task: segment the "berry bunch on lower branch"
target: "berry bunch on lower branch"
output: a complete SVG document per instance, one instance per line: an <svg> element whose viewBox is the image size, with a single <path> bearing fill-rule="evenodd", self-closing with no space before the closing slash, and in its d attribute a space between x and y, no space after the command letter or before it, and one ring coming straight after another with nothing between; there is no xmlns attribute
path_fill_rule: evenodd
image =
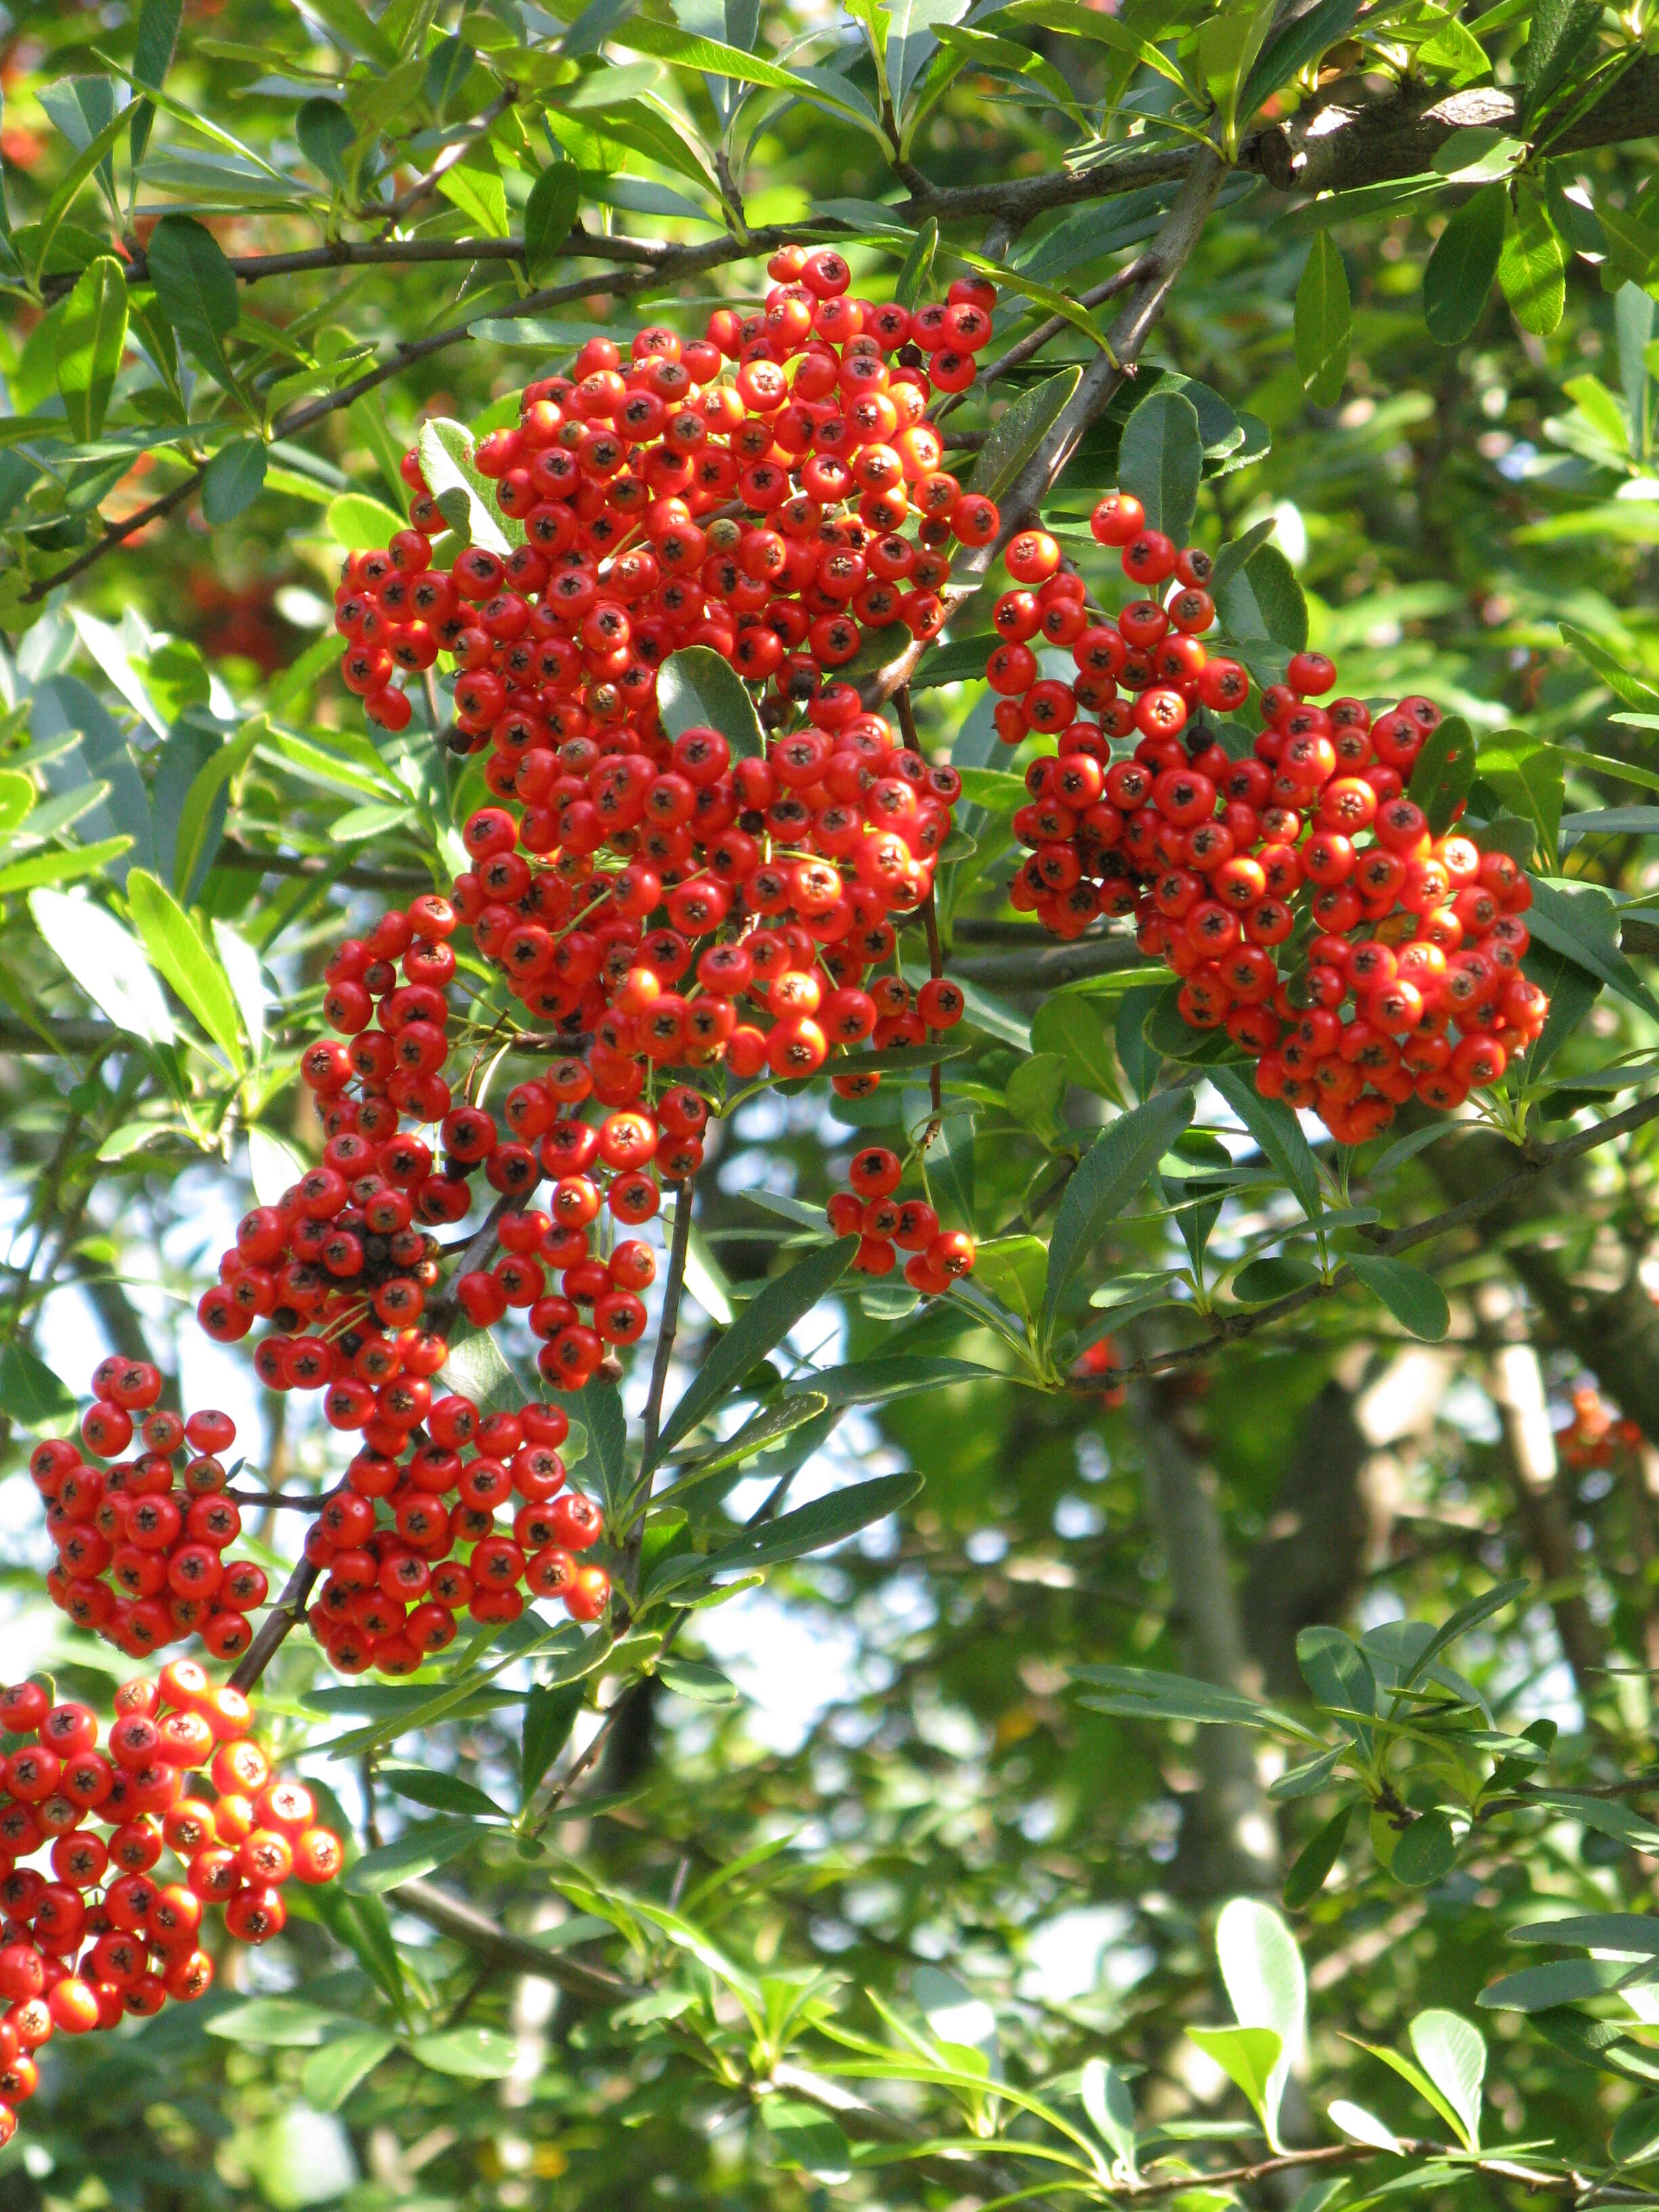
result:
<svg viewBox="0 0 1659 2212"><path fill-rule="evenodd" d="M215 1960L204 1945L211 1912L220 1912L228 1938L258 1946L280 1933L288 1917L283 1890L290 1878L312 1886L332 1881L344 1863L341 1838L320 1821L309 1789L278 1776L252 1735L249 1701L185 1659L118 1688L102 1749L97 1715L80 1703L54 1703L46 1687L30 1680L0 1691L0 1724L10 1746L0 1765L0 2145L15 2132L15 2106L35 2092L38 2051L57 2033L78 2036L204 1995L214 1980Z"/></svg>
<svg viewBox="0 0 1659 2212"><path fill-rule="evenodd" d="M570 1425L561 1407L531 1403L514 1413L483 1413L470 1398L453 1392L428 1404L420 1439L409 1441L401 1458L367 1445L349 1462L343 1485L327 1498L307 1537L306 1558L325 1576L307 1617L337 1672L406 1674L454 1639L460 1613L480 1624L510 1622L523 1612L526 1597L562 1600L573 1619L592 1622L604 1613L611 1592L608 1571L580 1558L603 1534L603 1515L592 1499L568 1487L560 1449ZM510 1509L509 1526L497 1527L496 1513Z"/></svg>
<svg viewBox="0 0 1659 2212"><path fill-rule="evenodd" d="M90 1378L94 1401L81 1422L81 1447L66 1439L42 1441L31 1453L28 1470L46 1506L47 1526L59 1555L46 1579L47 1593L78 1626L101 1635L136 1657L198 1633L215 1657L237 1658L252 1640L247 1615L266 1601L268 1577L257 1562L225 1556L242 1529L240 1507L226 1492L229 1478L222 1456L234 1443L236 1426L227 1413L205 1408L185 1417L160 1407L163 1378L153 1364L115 1355L100 1361Z"/></svg>
<svg viewBox="0 0 1659 2212"><path fill-rule="evenodd" d="M1029 850L1010 896L1060 937L1074 937L1100 914L1135 916L1139 949L1179 976L1179 1018L1194 1030L1219 1030L1255 1063L1258 1091L1318 1113L1339 1143L1375 1136L1408 1099L1448 1112L1503 1079L1511 1059L1537 1039L1548 1012L1548 995L1522 972L1531 888L1514 859L1455 828L1461 802L1437 830L1430 822L1448 749L1435 703L1413 695L1380 712L1355 696L1317 703L1338 682L1333 661L1305 650L1291 656L1285 679L1258 694L1259 730L1235 718L1252 698L1247 670L1201 643L1215 619L1210 556L1145 528L1138 501L1115 493L1095 509L1095 538L1121 550L1125 574L1152 592L1109 618L1089 608L1082 580L1060 572L1059 545L1040 531L1021 533L1006 551L1018 588L999 600L994 619L1004 635L988 667L1006 742L1054 731L1054 750L1031 762L1013 831ZM1074 684L1040 678L1027 635L1071 647L1079 672Z"/></svg>

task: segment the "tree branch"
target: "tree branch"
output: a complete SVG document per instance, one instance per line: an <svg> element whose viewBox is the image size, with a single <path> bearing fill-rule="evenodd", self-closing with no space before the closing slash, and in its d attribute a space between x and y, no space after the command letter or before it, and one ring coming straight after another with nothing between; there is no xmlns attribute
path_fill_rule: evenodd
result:
<svg viewBox="0 0 1659 2212"><path fill-rule="evenodd" d="M1240 167L1258 171L1279 191L1308 194L1351 189L1428 172L1439 149L1457 130L1480 126L1512 132L1520 120L1520 100L1511 90L1487 85L1453 93L1410 82L1379 96L1372 82L1355 76L1336 80L1291 119L1258 132L1241 149ZM1547 144L1553 155L1659 134L1659 55L1638 55L1595 106Z"/></svg>
<svg viewBox="0 0 1659 2212"><path fill-rule="evenodd" d="M1481 1218L1534 1185L1540 1176L1659 1118L1658 1094L1554 1144L1522 1154L1525 1164L1514 1174L1425 1219L1372 1238L1375 1254L1391 1257ZM1123 1367L1073 1379L1069 1386L1074 1392L1091 1393L1118 1387L1131 1379L1158 1375L1200 1364L1224 1345L1246 1338L1291 1314L1350 1286L1356 1279L1352 1268L1343 1265L1329 1278L1304 1286L1265 1305L1222 1318L1204 1335L1184 1346L1144 1358Z"/></svg>
<svg viewBox="0 0 1659 2212"><path fill-rule="evenodd" d="M1209 150L1181 155L1183 185L1141 264L1142 273L1094 361L1084 371L1079 386L999 502L1002 523L996 539L959 557L945 595L952 614L977 592L1011 538L1032 520L1091 424L1104 410L1133 366L1183 268L1195 249L1227 172L1218 155ZM909 683L930 642L915 639L860 687L866 708L880 706Z"/></svg>
<svg viewBox="0 0 1659 2212"><path fill-rule="evenodd" d="M580 2001L593 2005L613 2004L639 1993L635 1986L605 1969L593 1967L512 1934L466 1900L422 1877L402 1883L388 1893L390 1901L461 1945L473 1955L510 1972L544 1980Z"/></svg>

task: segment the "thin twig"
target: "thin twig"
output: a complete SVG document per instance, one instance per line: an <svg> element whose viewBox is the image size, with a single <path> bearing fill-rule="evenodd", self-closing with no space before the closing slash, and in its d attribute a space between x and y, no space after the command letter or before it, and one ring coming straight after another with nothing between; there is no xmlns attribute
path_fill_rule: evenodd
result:
<svg viewBox="0 0 1659 2212"><path fill-rule="evenodd" d="M1044 321L982 368L970 391L995 381L1038 354L1044 346L1076 326L1069 319L1057 314ZM1078 295L1077 305L1086 309L1103 305L1153 274L1152 256L1140 256L1097 285ZM930 419L937 425L969 395L966 392L945 395L931 411Z"/></svg>
<svg viewBox="0 0 1659 2212"><path fill-rule="evenodd" d="M1522 1154L1523 1166L1502 1182L1425 1219L1372 1237L1372 1251L1381 1256L1393 1256L1481 1218L1532 1186L1539 1176L1659 1118L1658 1094L1558 1142ZM1152 1376L1202 1363L1223 1345L1242 1340L1310 1304L1336 1294L1358 1279L1346 1264L1329 1276L1244 1313L1225 1316L1201 1337L1173 1350L1148 1355L1129 1364L1071 1380L1068 1388L1083 1394L1115 1388L1131 1378Z"/></svg>
<svg viewBox="0 0 1659 2212"><path fill-rule="evenodd" d="M657 1340L642 1421L641 1481L647 1480L654 1465L660 1431L663 1399L678 1323L678 1316L692 1224L692 1188L690 1182L681 1183L676 1196L675 1215Z"/></svg>

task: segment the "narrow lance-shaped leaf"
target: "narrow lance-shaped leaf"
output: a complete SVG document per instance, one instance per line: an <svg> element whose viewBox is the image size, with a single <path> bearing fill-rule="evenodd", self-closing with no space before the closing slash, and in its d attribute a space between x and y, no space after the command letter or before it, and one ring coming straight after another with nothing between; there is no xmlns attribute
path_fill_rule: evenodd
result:
<svg viewBox="0 0 1659 2212"><path fill-rule="evenodd" d="M843 1276L856 1249L856 1239L843 1238L806 1256L785 1274L767 1284L714 1347L663 1425L658 1456L670 1449L727 1397L743 1380Z"/></svg>
<svg viewBox="0 0 1659 2212"><path fill-rule="evenodd" d="M155 877L143 870L133 870L128 879L127 892L132 915L151 963L240 1072L245 1064L234 997L216 956L189 915Z"/></svg>
<svg viewBox="0 0 1659 2212"><path fill-rule="evenodd" d="M83 444L96 441L101 430L125 343L128 314L127 286L119 264L112 255L100 255L83 270L64 307L57 340L57 383L74 436Z"/></svg>
<svg viewBox="0 0 1659 2212"><path fill-rule="evenodd" d="M1058 1210L1050 1243L1042 1314L1044 1334L1050 1336L1062 1297L1110 1221L1123 1211L1165 1152L1192 1119L1195 1105L1190 1088L1159 1093L1116 1119L1096 1142L1069 1181Z"/></svg>
<svg viewBox="0 0 1659 2212"><path fill-rule="evenodd" d="M1340 397L1346 372L1352 319L1350 288L1341 253L1327 230L1316 233L1297 290L1294 315L1294 343L1297 362L1309 403L1318 407L1333 407Z"/></svg>
<svg viewBox="0 0 1659 2212"><path fill-rule="evenodd" d="M28 904L40 934L79 986L118 1029L157 1045L172 1042L174 1027L162 994L139 943L122 925L91 902L43 888L31 893Z"/></svg>

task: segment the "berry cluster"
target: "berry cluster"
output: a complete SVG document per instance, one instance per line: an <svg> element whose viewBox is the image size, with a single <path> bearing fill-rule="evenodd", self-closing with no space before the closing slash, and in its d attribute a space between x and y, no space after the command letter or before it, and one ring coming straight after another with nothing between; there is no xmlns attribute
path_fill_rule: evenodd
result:
<svg viewBox="0 0 1659 2212"><path fill-rule="evenodd" d="M1632 1419L1618 1416L1593 1384L1582 1384L1571 1392L1572 1419L1565 1428L1556 1432L1556 1442L1564 1464L1575 1473L1607 1468L1640 1450L1644 1439L1640 1425Z"/></svg>
<svg viewBox="0 0 1659 2212"><path fill-rule="evenodd" d="M905 1163L888 1147L871 1144L854 1154L848 1170L849 1188L832 1194L826 1208L830 1225L838 1236L857 1235L860 1240L852 1264L857 1271L878 1278L892 1272L901 1251L908 1255L902 1272L907 1283L922 1295L939 1295L974 1268L975 1241L966 1231L942 1230L937 1212L925 1198L897 1196Z"/></svg>
<svg viewBox="0 0 1659 2212"><path fill-rule="evenodd" d="M535 1598L560 1598L577 1620L595 1621L605 1610L611 1586L605 1568L577 1559L602 1534L603 1514L591 1498L565 1487L566 1468L558 1448L568 1436L568 1419L556 1405L526 1405L516 1413L483 1413L471 1400L453 1392L432 1401L428 1390L418 1441L408 1434L365 1442L307 1533L305 1557L326 1575L308 1612L309 1624L337 1673L406 1674L453 1640L462 1609L478 1623L512 1621L523 1612L526 1589ZM496 1528L496 1511L513 1508L510 1534Z"/></svg>
<svg viewBox="0 0 1659 2212"><path fill-rule="evenodd" d="M15 2106L35 2092L38 2050L58 2031L72 2036L158 2012L168 1999L195 2000L210 1986L216 1966L201 1942L208 1907L221 1907L228 1936L257 1946L279 1933L287 1917L283 1887L291 1875L309 1885L331 1881L343 1864L340 1838L318 1821L315 1802L305 1785L275 1777L266 1753L251 1737L252 1710L239 1691L214 1684L195 1662L182 1659L118 1690L105 1750L100 1750L98 1717L81 1704L57 1703L34 1681L0 1690L0 1724L9 1747L0 1767L0 2144L15 2132ZM180 1869L172 1881L155 1876L165 1848Z"/></svg>
<svg viewBox="0 0 1659 2212"><path fill-rule="evenodd" d="M909 309L850 298L851 270L838 252L786 246L768 264L773 283L757 313L715 310L701 340L654 326L633 337L628 362L611 340L590 339L568 376L540 379L524 392L519 425L482 439L473 459L492 485L510 554L469 544L444 569L431 567L431 544L447 526L415 453L403 465L415 501L411 525L386 549L353 556L336 605L346 682L382 726L404 727L412 709L395 679L454 656L457 727L475 750L489 744L491 787L550 816L568 802L550 791L554 748L652 719L658 666L679 646L708 645L785 703L811 701L828 671L854 659L866 633L901 629L925 639L943 627L950 540L988 544L1000 526L996 507L944 471L941 438L925 416L934 392L965 390L991 329L995 287L976 277L954 283L946 300ZM659 825L667 836L688 821L671 812Z"/></svg>
<svg viewBox="0 0 1659 2212"><path fill-rule="evenodd" d="M93 1402L81 1421L82 1449L68 1440L42 1441L31 1454L28 1470L46 1504L47 1526L59 1556L46 1578L50 1596L79 1626L99 1633L136 1657L198 1632L216 1658L236 1658L252 1640L246 1616L266 1600L268 1577L255 1562L225 1558L242 1524L222 1456L235 1440L234 1423L222 1412L203 1410L185 1417L158 1407L163 1380L155 1365L116 1355L100 1361L92 1376ZM142 1448L135 1457L122 1458L136 1437Z"/></svg>
<svg viewBox="0 0 1659 2212"><path fill-rule="evenodd" d="M1180 975L1179 1012L1194 1030L1221 1029L1255 1063L1258 1091L1317 1112L1339 1143L1357 1144L1377 1133L1409 1097L1445 1111L1502 1079L1510 1059L1537 1038L1549 1009L1547 994L1522 973L1531 889L1515 861L1457 833L1436 837L1406 785L1441 714L1427 698L1407 697L1379 716L1354 697L1314 703L1334 688L1338 672L1326 656L1303 651L1259 700L1263 726L1243 758L1224 747L1202 710L1235 713L1249 697L1249 677L1235 660L1207 655L1200 638L1215 621L1208 556L1147 527L1138 501L1114 493L1095 508L1093 536L1121 550L1125 575L1152 592L1109 618L1089 611L1082 581L1061 573L1056 542L1036 529L1012 538L1005 556L1018 586L998 600L994 620L1004 635L988 667L1005 740L1054 730L1057 750L1032 763L1014 831L1030 848L1011 898L1062 937L1074 935L1101 913L1136 915L1139 948ZM1076 683L1040 680L1027 635L1072 646ZM1112 742L1133 738L1132 753L1114 760Z"/></svg>

